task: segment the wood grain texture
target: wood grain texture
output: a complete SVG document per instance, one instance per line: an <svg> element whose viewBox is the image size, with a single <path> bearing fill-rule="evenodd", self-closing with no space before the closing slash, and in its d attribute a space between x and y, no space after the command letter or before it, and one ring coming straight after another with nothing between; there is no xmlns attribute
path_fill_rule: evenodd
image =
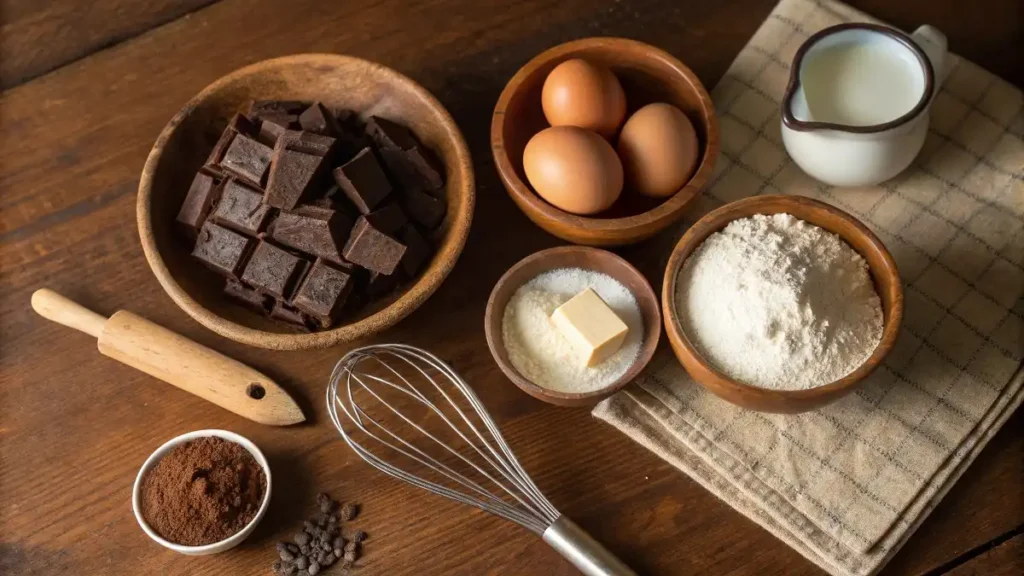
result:
<svg viewBox="0 0 1024 576"><path fill-rule="evenodd" d="M217 0L154 0L143 2L132 0L109 0L102 2L82 2L74 0L61 0L41 2L37 0L3 0L0 4L2 27L0 34L0 89L6 89L60 67L103 48L117 43L208 5Z"/></svg>
<svg viewBox="0 0 1024 576"><path fill-rule="evenodd" d="M558 45L542 52L520 68L508 82L495 105L491 125L491 152L502 183L519 208L536 224L551 234L574 243L595 246L615 246L635 243L651 237L681 219L689 202L695 197L713 172L720 150L719 128L711 99L704 85L685 64L657 47L623 38L589 38ZM587 216L574 214L561 210L543 199L528 185L523 166L523 152L530 139L547 125L541 106L541 89L547 76L557 65L571 58L581 58L602 64L612 70L622 85L627 99L627 117L643 106L655 102L669 102L684 112L694 125L699 139L700 162L694 174L677 192L666 199L654 199L626 190L611 207L597 215Z"/></svg>
<svg viewBox="0 0 1024 576"><path fill-rule="evenodd" d="M528 0L497 7L467 0L429 0L415 4L390 0L365 4L226 0L0 94L0 413L0 573L39 576L91 574L267 575L275 540L291 535L313 508L318 489L365 504L358 525L370 533L361 575L576 574L536 537L492 517L416 491L376 472L352 455L328 422L321 400L330 370L345 348L296 353L258 350L218 337L189 319L165 296L145 263L134 222L136 183L147 153L166 121L193 95L224 73L265 58L300 52L346 52L394 67L430 89L454 115L474 155L479 201L467 247L451 275L428 302L382 337L430 348L454 365L476 388L523 464L552 502L642 574L821 574L812 564L680 474L582 410L548 406L525 395L504 378L486 349L482 319L489 290L505 270L525 255L558 243L531 224L504 193L488 153L490 113L506 80L533 55L562 41L592 35L617 35L640 39L674 53L711 87L773 6L772 0L721 2L638 0L633 2ZM276 489L266 519L241 547L223 555L190 559L158 548L138 528L130 510L131 480L149 453L172 436L202 428L227 428L251 438L271 461ZM26 305L33 290L46 283L102 314L125 308L259 369L297 396L310 424L280 430L252 423L95 353L92 338L38 318ZM1024 415L1015 415L885 571L890 575L924 573L1024 523L1019 479L1024 475ZM673 238L660 238L618 251L650 279L658 280ZM953 2L874 3L876 17L898 12L936 24L960 10ZM962 44L952 49L971 57L970 44L1008 46L1012 38L957 24L955 16L943 29ZM983 15L1017 0L979 0L968 5ZM978 63L998 71L1016 57L1006 53ZM92 9L114 11L120 2L96 0Z"/></svg>
<svg viewBox="0 0 1024 576"><path fill-rule="evenodd" d="M1024 535L1019 535L989 550L946 573L950 576L1018 576L1024 572Z"/></svg>
<svg viewBox="0 0 1024 576"><path fill-rule="evenodd" d="M903 318L903 287L895 262L885 246L867 227L851 215L831 205L801 196L761 195L732 202L705 215L686 231L670 254L665 270L662 288L662 307L665 328L675 355L693 378L709 391L734 404L748 409L776 413L795 413L809 411L834 401L856 389L859 383L880 365L895 344ZM678 277L686 260L710 235L723 229L732 221L758 214L781 214L789 214L838 235L865 259L881 301L883 316L882 336L874 351L857 369L838 380L821 386L802 390L775 390L754 386L731 378L708 362L688 337L680 321L676 298Z"/></svg>

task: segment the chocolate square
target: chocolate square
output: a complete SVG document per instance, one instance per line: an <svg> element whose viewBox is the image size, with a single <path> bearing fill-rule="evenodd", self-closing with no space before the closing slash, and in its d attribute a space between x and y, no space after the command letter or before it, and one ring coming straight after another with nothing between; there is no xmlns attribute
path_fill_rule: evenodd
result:
<svg viewBox="0 0 1024 576"><path fill-rule="evenodd" d="M262 292L278 298L288 299L308 265L307 261L268 242L261 240L254 249L241 277L242 281L253 286Z"/></svg>
<svg viewBox="0 0 1024 576"><path fill-rule="evenodd" d="M255 311L265 315L268 314L273 303L273 299L260 293L254 289L234 279L229 278L224 288L224 294L239 303Z"/></svg>
<svg viewBox="0 0 1024 576"><path fill-rule="evenodd" d="M274 207L286 210L291 210L306 196L310 194L312 186L316 181L321 173L321 168L324 162L324 157L288 149L281 136L275 149L266 188L265 202Z"/></svg>
<svg viewBox="0 0 1024 576"><path fill-rule="evenodd" d="M290 325L303 331L311 331L311 326L312 322L301 312L295 308L281 301L275 301L270 313L271 318Z"/></svg>
<svg viewBox="0 0 1024 576"><path fill-rule="evenodd" d="M393 235L409 221L407 216L397 203L391 202L365 215L364 218L375 228L386 234Z"/></svg>
<svg viewBox="0 0 1024 576"><path fill-rule="evenodd" d="M446 212L446 205L443 200L422 192L410 191L401 195L401 204L410 218L431 230L435 229L442 221Z"/></svg>
<svg viewBox="0 0 1024 576"><path fill-rule="evenodd" d="M236 113L228 123L228 127L236 131L237 133L244 134L251 137L255 137L258 132L258 124L248 117L240 113Z"/></svg>
<svg viewBox="0 0 1024 576"><path fill-rule="evenodd" d="M306 103L299 101L276 100L270 101L251 101L245 113L251 118L263 120L268 116L277 115L298 115L307 107Z"/></svg>
<svg viewBox="0 0 1024 576"><path fill-rule="evenodd" d="M241 177L260 187L269 166L273 150L269 147L246 135L239 133L234 138L225 152L220 164L225 170Z"/></svg>
<svg viewBox="0 0 1024 576"><path fill-rule="evenodd" d="M322 327L328 327L334 323L344 304L347 297L352 290L354 282L350 274L325 262L319 258L314 264L291 300L293 306L315 318Z"/></svg>
<svg viewBox="0 0 1024 576"><path fill-rule="evenodd" d="M391 193L391 185L371 149L368 147L361 150L352 160L332 171L335 181L343 192L362 214L368 214Z"/></svg>
<svg viewBox="0 0 1024 576"><path fill-rule="evenodd" d="M332 209L315 206L304 205L291 212L282 212L275 221L269 233L271 238L284 245L335 262L343 262L341 251L353 226L353 218Z"/></svg>
<svg viewBox="0 0 1024 576"><path fill-rule="evenodd" d="M273 148L276 144L278 138L290 129L294 116L276 117L267 118L262 121L257 137L258 141L265 145Z"/></svg>
<svg viewBox="0 0 1024 576"><path fill-rule="evenodd" d="M374 142L382 149L407 150L415 146L417 142L410 131L406 128L392 121L376 116L371 116L366 125L366 131Z"/></svg>
<svg viewBox="0 0 1024 576"><path fill-rule="evenodd" d="M188 192L176 218L177 222L185 228L190 237L196 235L220 196L222 180L207 170L201 169L194 178Z"/></svg>
<svg viewBox="0 0 1024 576"><path fill-rule="evenodd" d="M225 153L237 134L237 131L228 126L221 134L207 158L204 165L208 167L213 166L219 166L222 159Z"/></svg>
<svg viewBox="0 0 1024 576"><path fill-rule="evenodd" d="M402 243L378 230L368 223L365 218L359 217L343 250L343 255L345 259L357 265L372 271L376 271L385 274L392 274L398 266L407 248Z"/></svg>
<svg viewBox="0 0 1024 576"><path fill-rule="evenodd" d="M243 268L254 241L245 236L211 222L206 222L199 233L192 255L214 271L230 277L237 277Z"/></svg>
<svg viewBox="0 0 1024 576"><path fill-rule="evenodd" d="M295 151L325 157L329 157L333 155L334 148L336 144L336 140L332 137L301 131L289 130L280 136L276 146Z"/></svg>
<svg viewBox="0 0 1024 576"><path fill-rule="evenodd" d="M402 257L401 264L403 270L410 278L414 277L422 268L429 258L432 252L431 247L414 226L410 225L400 230L397 236L400 241L406 245L406 250Z"/></svg>
<svg viewBox="0 0 1024 576"><path fill-rule="evenodd" d="M265 228L271 216L272 208L263 203L263 192L250 186L235 178L229 178L224 184L220 201L211 216L214 222L254 237Z"/></svg>
<svg viewBox="0 0 1024 576"><path fill-rule="evenodd" d="M330 136L335 136L340 133L340 128L333 114L328 110L319 102L315 102L301 113L298 120L302 130L319 134Z"/></svg>

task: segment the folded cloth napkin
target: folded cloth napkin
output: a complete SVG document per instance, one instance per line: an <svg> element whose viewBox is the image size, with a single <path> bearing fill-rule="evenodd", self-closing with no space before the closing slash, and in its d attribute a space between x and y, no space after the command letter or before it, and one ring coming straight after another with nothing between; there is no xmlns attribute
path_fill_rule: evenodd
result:
<svg viewBox="0 0 1024 576"><path fill-rule="evenodd" d="M880 237L895 257L905 286L905 316L900 338L887 360L856 392L818 411L797 415L764 414L735 407L697 386L672 356L664 349L633 385L597 406L592 412L677 467L831 574L861 576L876 573L911 535L1024 398L1024 131L1021 90L967 61L950 54L946 79L932 107L930 133L921 154L909 170L881 186L837 189L812 180L790 161L781 143L779 109L794 52L808 36L831 24L872 19L840 3L827 0L782 0L743 50L712 93L720 119L722 150L714 177L687 217L689 223L726 202L754 194L800 194L828 202L856 215Z"/></svg>

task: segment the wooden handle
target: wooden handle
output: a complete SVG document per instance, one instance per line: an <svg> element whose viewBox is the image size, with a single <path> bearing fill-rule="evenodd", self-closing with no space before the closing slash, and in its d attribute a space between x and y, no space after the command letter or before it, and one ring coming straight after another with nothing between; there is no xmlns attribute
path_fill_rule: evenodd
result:
<svg viewBox="0 0 1024 576"><path fill-rule="evenodd" d="M50 320L86 333L94 337L99 338L108 319L90 310L52 290L44 288L34 292L31 298L32 308L40 315Z"/></svg>
<svg viewBox="0 0 1024 576"><path fill-rule="evenodd" d="M109 320L98 342L100 353L122 362L235 413L260 423L272 425L288 425L302 422L305 418L300 408L284 389L262 373L141 317L126 311L117 311Z"/></svg>

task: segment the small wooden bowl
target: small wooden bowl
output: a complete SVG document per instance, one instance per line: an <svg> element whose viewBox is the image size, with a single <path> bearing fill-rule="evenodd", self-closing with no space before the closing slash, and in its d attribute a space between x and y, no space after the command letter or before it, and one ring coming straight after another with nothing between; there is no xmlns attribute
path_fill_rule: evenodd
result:
<svg viewBox="0 0 1024 576"><path fill-rule="evenodd" d="M498 281L490 294L485 313L485 334L490 351L501 370L522 390L537 399L560 406L590 406L619 390L634 379L649 362L655 352L661 334L660 313L656 294L644 276L624 259L608 251L587 247L565 246L539 251L521 260L506 272ZM506 306L518 288L540 274L559 268L580 268L606 274L624 285L632 292L640 308L644 325L644 333L640 349L634 362L622 376L602 389L583 393L570 393L551 390L537 385L520 374L511 363L503 339L502 325Z"/></svg>
<svg viewBox="0 0 1024 576"><path fill-rule="evenodd" d="M730 203L704 216L687 231L674 248L666 267L662 297L665 326L673 351L692 378L711 392L734 404L757 411L780 413L795 413L809 411L829 403L849 393L880 364L893 347L899 332L903 311L903 289L896 264L883 243L866 227L852 216L830 205L806 197L777 195L752 197ZM758 214L772 214L786 213L838 235L867 261L875 288L880 297L883 309L883 330L882 339L870 357L856 370L836 382L805 390L786 391L760 388L731 379L709 364L691 343L680 324L675 298L678 274L687 258L708 236L722 229L732 221Z"/></svg>
<svg viewBox="0 0 1024 576"><path fill-rule="evenodd" d="M503 90L493 112L491 128L491 147L496 167L508 193L523 212L536 224L553 235L573 243L598 246L611 246L635 243L654 235L680 219L688 203L695 197L712 173L720 149L718 124L710 97L698 78L689 68L665 51L637 41L619 38L587 38L555 46L532 59L516 73ZM608 66L620 80L627 97L627 118L638 108L653 102L667 102L680 108L692 122L698 135L701 158L695 173L679 191L667 199L651 199L626 189L616 204L599 216L580 216L563 211L546 202L528 186L522 163L523 151L530 138L548 125L541 107L541 90L548 73L559 63L571 58L581 58Z"/></svg>
<svg viewBox="0 0 1024 576"><path fill-rule="evenodd" d="M141 176L137 205L137 221L146 258L161 285L176 304L197 321L218 334L246 344L271 349L299 349L320 348L358 339L388 328L415 310L437 289L453 267L467 240L473 211L475 192L471 158L462 134L445 108L419 84L387 67L358 58L329 54L304 54L263 61L235 71L210 85L184 106L161 132L146 162ZM380 300L334 329L307 334L294 332L229 301L221 294L223 280L190 258L191 247L174 231L174 219L192 179L231 116L249 100L319 100L330 108L348 108L364 116L379 115L396 121L411 129L424 145L434 151L446 167L447 216L431 239L437 251L419 278L397 293Z"/></svg>

